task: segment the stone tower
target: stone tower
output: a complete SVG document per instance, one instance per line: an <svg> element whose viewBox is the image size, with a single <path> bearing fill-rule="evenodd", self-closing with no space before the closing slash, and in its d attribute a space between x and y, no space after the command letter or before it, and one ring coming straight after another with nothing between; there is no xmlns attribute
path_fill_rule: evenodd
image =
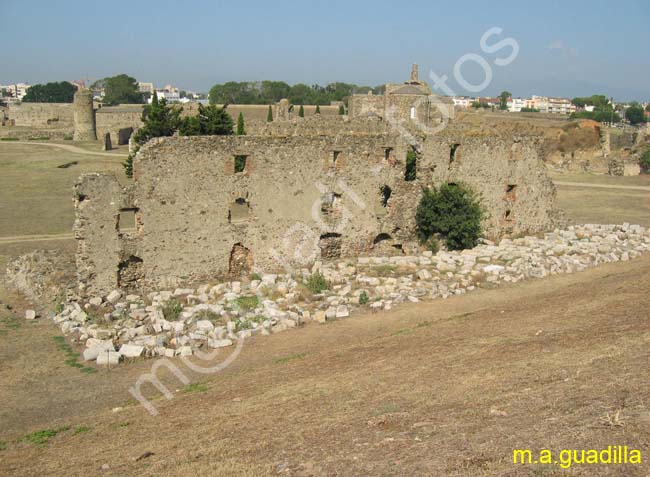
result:
<svg viewBox="0 0 650 477"><path fill-rule="evenodd" d="M91 90L79 88L74 95L73 112L74 110L74 130L73 141L83 141L96 140L95 113L93 107L93 99Z"/></svg>

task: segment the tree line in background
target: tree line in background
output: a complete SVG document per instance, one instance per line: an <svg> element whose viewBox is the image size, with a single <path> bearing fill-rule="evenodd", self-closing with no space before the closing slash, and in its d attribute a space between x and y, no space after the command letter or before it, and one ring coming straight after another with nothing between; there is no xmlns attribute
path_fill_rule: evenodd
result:
<svg viewBox="0 0 650 477"><path fill-rule="evenodd" d="M384 85L374 87L358 85L340 82L331 83L325 86L315 85L311 86L301 83L292 86L282 81L270 81L266 80L259 82L227 82L223 84L216 84L210 89L209 96L210 103L215 104L273 104L286 97L292 104L305 104L328 105L332 101L343 101L352 94L365 94L371 91L375 94L383 94L385 87Z"/></svg>
<svg viewBox="0 0 650 477"><path fill-rule="evenodd" d="M205 106L201 104L198 105L198 113L194 116L181 117L181 107L167 104L164 98L159 100L154 91L151 104L144 105L142 117L143 124L133 136L134 148L123 165L127 177L133 177L133 158L141 146L151 139L157 137L168 137L177 133L182 136L217 135L232 135L234 131L234 122L225 107L219 107L213 104ZM245 135L245 126L243 116L240 112L237 123L237 135Z"/></svg>
<svg viewBox="0 0 650 477"><path fill-rule="evenodd" d="M24 102L55 103L72 103L74 95L76 91L76 86L66 81L60 82L52 82L44 84L37 84L30 87L22 100Z"/></svg>

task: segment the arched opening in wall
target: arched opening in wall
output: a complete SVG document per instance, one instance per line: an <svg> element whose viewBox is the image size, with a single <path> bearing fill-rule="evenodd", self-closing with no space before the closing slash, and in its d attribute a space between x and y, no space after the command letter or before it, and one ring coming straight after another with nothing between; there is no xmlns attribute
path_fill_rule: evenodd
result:
<svg viewBox="0 0 650 477"><path fill-rule="evenodd" d="M342 244L342 239L341 234L335 233L327 233L320 236L319 245L321 252L321 257L324 259L335 259L340 258L341 254Z"/></svg>
<svg viewBox="0 0 650 477"><path fill-rule="evenodd" d="M131 255L126 259L119 262L118 267L118 278L117 282L118 288L128 292L132 291L136 291L142 288L142 282L144 278L143 260L137 256Z"/></svg>
<svg viewBox="0 0 650 477"><path fill-rule="evenodd" d="M254 264L253 257L251 251L240 243L236 243L231 250L229 261L229 273L234 276L248 275L251 272Z"/></svg>
<svg viewBox="0 0 650 477"><path fill-rule="evenodd" d="M392 236L386 233L380 233L375 237L373 241L372 248L373 253L380 255L391 255L394 251L392 248L393 240Z"/></svg>
<svg viewBox="0 0 650 477"><path fill-rule="evenodd" d="M506 221L510 221L514 219L514 216L511 210L509 209L507 209L504 214L504 218Z"/></svg>
<svg viewBox="0 0 650 477"><path fill-rule="evenodd" d="M405 181L415 181L417 177L417 153L414 148L411 147L407 153L406 158L405 172L404 177Z"/></svg>
<svg viewBox="0 0 650 477"><path fill-rule="evenodd" d="M332 165L335 166L337 162L341 153L341 151L339 150L334 150L332 153Z"/></svg>
<svg viewBox="0 0 650 477"><path fill-rule="evenodd" d="M516 191L517 185L515 184L508 184L506 187L506 200L513 201L517 200L516 199Z"/></svg>
<svg viewBox="0 0 650 477"><path fill-rule="evenodd" d="M228 223L238 223L247 221L250 217L251 213L250 206L249 202L244 198L238 198L230 205L228 213Z"/></svg>
<svg viewBox="0 0 650 477"><path fill-rule="evenodd" d="M392 247L393 249L401 254L404 254L404 252L402 244L397 243L399 244L393 244Z"/></svg>
<svg viewBox="0 0 650 477"><path fill-rule="evenodd" d="M118 145L127 145L133 132L133 128L131 127L127 127L129 128L123 128L118 130Z"/></svg>
<svg viewBox="0 0 650 477"><path fill-rule="evenodd" d="M381 204L383 207L387 207L388 203L389 200L392 194L392 190L388 185L384 185L380 187L381 200Z"/></svg>
<svg viewBox="0 0 650 477"><path fill-rule="evenodd" d="M373 241L373 245L376 245L381 243L382 242L388 241L392 240L392 236L386 233L379 233L381 234L377 235Z"/></svg>
<svg viewBox="0 0 650 477"><path fill-rule="evenodd" d="M416 107L414 106L413 105L410 109L410 118L412 119L416 119L417 115Z"/></svg>
<svg viewBox="0 0 650 477"><path fill-rule="evenodd" d="M452 144L450 148L449 163L450 165L457 160L460 160L460 155L458 149L461 145L457 143L456 144Z"/></svg>

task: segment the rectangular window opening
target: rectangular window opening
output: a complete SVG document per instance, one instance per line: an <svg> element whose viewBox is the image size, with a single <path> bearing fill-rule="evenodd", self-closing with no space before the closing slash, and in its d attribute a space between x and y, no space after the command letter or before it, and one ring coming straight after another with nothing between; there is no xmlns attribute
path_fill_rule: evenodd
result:
<svg viewBox="0 0 650 477"><path fill-rule="evenodd" d="M248 156L244 155L235 155L234 158L234 172L237 173L242 173L245 171L247 163Z"/></svg>
<svg viewBox="0 0 650 477"><path fill-rule="evenodd" d="M455 143L457 144L452 144L450 148L450 153L449 162L450 164L454 162L457 158L457 151L460 145L461 144Z"/></svg>
<svg viewBox="0 0 650 477"><path fill-rule="evenodd" d="M117 227L118 232L127 231L132 231L136 230L137 226L137 222L136 215L139 209L137 208L123 208L119 211Z"/></svg>

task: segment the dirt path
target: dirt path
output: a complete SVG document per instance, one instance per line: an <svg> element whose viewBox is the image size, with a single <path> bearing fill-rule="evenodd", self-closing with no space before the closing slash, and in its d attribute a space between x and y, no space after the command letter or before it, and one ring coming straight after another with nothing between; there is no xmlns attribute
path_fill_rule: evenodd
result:
<svg viewBox="0 0 650 477"><path fill-rule="evenodd" d="M64 234L34 235L5 236L3 237L0 236L0 245L29 242L51 241L73 239L74 235L70 233L66 233Z"/></svg>
<svg viewBox="0 0 650 477"><path fill-rule="evenodd" d="M554 181L554 184L563 186L580 187L597 188L612 189L633 190L637 190L646 191L650 192L650 186L629 186L606 184L599 184L580 182L574 182Z"/></svg>
<svg viewBox="0 0 650 477"><path fill-rule="evenodd" d="M559 466L513 466L512 449L601 449L613 444L642 449L644 466L573 466L571 475L647 475L650 452L650 395L647 365L650 355L650 255L630 262L609 264L579 274L555 276L432 302L404 305L385 313L367 313L322 325L312 325L248 342L238 359L220 375L191 374L179 359L172 362L199 384L188 388L161 368L162 379L175 394L168 402L153 386L147 391L161 414L153 418L131 399L127 390L141 374L151 371L154 360L141 361L109 371L86 374L64 364L65 354L57 349L51 337L59 333L49 321L24 322L0 334L0 403L0 439L7 448L0 452L0 475L273 475L306 476L359 475L559 475ZM29 432L71 426L42 446L15 440Z"/></svg>
<svg viewBox="0 0 650 477"><path fill-rule="evenodd" d="M51 143L28 141L10 141L5 144L32 145L53 147L65 150L69 152L82 154L87 155L94 155L114 157L119 157L126 156L126 154L103 152L91 151L78 147L72 145Z"/></svg>

